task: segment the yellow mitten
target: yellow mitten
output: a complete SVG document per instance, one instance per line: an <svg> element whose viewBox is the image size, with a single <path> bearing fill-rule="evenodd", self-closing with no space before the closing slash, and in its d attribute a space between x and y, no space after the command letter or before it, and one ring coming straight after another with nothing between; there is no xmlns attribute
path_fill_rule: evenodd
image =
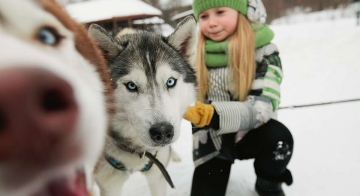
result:
<svg viewBox="0 0 360 196"><path fill-rule="evenodd" d="M213 116L214 112L214 108L213 106L209 104L205 104L197 100L194 106L189 106L185 114L184 118L189 121L193 123L195 126L199 127L203 127L209 125Z"/></svg>

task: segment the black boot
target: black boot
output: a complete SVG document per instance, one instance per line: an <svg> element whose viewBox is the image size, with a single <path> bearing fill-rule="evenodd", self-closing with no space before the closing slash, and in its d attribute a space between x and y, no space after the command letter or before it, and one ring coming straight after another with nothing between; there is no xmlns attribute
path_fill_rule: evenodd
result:
<svg viewBox="0 0 360 196"><path fill-rule="evenodd" d="M285 195L281 187L282 183L283 182L269 181L258 177L256 181L255 188L255 189L260 196L285 196Z"/></svg>
<svg viewBox="0 0 360 196"><path fill-rule="evenodd" d="M281 175L276 177L272 176L268 176L267 179L259 177L258 175L255 186L255 190L257 191L260 196L285 196L281 186L284 181L287 185L291 185L293 182L293 178L291 173L287 168L284 173ZM268 180L268 179L272 179L273 180Z"/></svg>

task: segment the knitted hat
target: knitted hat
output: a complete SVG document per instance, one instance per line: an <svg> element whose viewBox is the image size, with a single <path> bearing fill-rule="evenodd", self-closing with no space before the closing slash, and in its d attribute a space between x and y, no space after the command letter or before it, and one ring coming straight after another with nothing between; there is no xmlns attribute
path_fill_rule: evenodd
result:
<svg viewBox="0 0 360 196"><path fill-rule="evenodd" d="M242 14L246 16L247 12L247 0L193 0L192 8L193 8L195 18L198 20L199 14L204 11L211 8L218 7L229 7L238 11Z"/></svg>

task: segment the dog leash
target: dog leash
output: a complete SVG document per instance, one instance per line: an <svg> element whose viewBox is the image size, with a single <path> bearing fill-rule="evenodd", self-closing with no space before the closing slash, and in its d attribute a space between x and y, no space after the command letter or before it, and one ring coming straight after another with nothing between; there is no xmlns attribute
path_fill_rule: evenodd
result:
<svg viewBox="0 0 360 196"><path fill-rule="evenodd" d="M147 152L145 152L145 156L147 157L156 164L164 176L167 181L171 187L171 188L175 188L175 186L174 186L170 176L167 171L166 169L161 162L154 157L151 153Z"/></svg>
<svg viewBox="0 0 360 196"><path fill-rule="evenodd" d="M119 143L116 145L121 149L123 150L131 153L134 154L134 153L139 154L140 158L143 158L145 156L150 159L153 163L155 163L162 173L164 177L171 187L171 188L175 188L175 187L171 179L171 178L163 164L155 157L150 153L146 151L142 152L136 152L136 150L128 147Z"/></svg>

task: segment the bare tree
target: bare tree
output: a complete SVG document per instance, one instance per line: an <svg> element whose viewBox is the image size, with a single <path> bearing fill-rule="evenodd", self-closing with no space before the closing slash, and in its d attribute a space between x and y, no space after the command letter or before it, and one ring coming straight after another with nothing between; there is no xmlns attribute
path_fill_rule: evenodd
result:
<svg viewBox="0 0 360 196"><path fill-rule="evenodd" d="M270 22L274 19L284 16L291 10L293 10L297 8L299 9L315 11L319 11L330 8L336 8L340 6L341 5L347 5L349 2L349 0L262 0L267 10L268 16L268 22Z"/></svg>
<svg viewBox="0 0 360 196"><path fill-rule="evenodd" d="M142 1L151 5L159 9L161 8L160 0L142 0Z"/></svg>
<svg viewBox="0 0 360 196"><path fill-rule="evenodd" d="M177 9L182 7L182 1L180 0L171 0L165 5L163 5L163 8L166 9Z"/></svg>

